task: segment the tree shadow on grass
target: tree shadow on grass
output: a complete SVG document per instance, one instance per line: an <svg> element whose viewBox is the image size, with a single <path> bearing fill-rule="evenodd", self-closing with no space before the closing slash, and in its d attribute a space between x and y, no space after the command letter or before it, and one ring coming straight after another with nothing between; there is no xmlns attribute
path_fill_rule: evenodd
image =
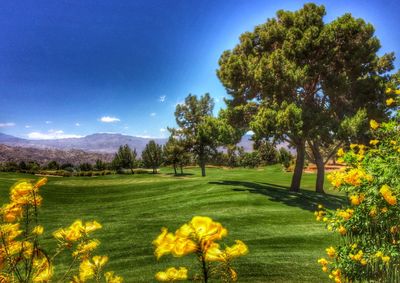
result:
<svg viewBox="0 0 400 283"><path fill-rule="evenodd" d="M291 206L298 207L306 210L313 211L317 210L318 205L321 204L325 207L331 209L335 209L345 204L347 199L343 196L338 196L327 194L320 194L312 191L302 190L298 193L294 192L290 192L288 187L269 183L264 183L240 181L225 181L211 182L208 184L231 186L236 186L231 190L236 191L246 191L257 194L265 195L269 200Z"/></svg>
<svg viewBox="0 0 400 283"><path fill-rule="evenodd" d="M178 173L179 174L171 173L165 173L165 175L168 175L176 177L189 176L195 175L192 173L182 173L184 174Z"/></svg>

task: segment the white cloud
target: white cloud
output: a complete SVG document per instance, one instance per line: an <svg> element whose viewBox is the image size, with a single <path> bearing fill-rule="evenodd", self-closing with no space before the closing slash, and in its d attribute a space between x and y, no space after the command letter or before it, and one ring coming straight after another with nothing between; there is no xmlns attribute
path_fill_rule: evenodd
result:
<svg viewBox="0 0 400 283"><path fill-rule="evenodd" d="M76 122L78 123L75 123L75 126L79 127L80 125L81 127L80 123Z"/></svg>
<svg viewBox="0 0 400 283"><path fill-rule="evenodd" d="M31 128L31 126L29 125L25 125L25 128Z"/></svg>
<svg viewBox="0 0 400 283"><path fill-rule="evenodd" d="M161 127L160 132L163 132L161 133L168 131L164 128L162 128Z"/></svg>
<svg viewBox="0 0 400 283"><path fill-rule="evenodd" d="M7 122L5 123L0 123L0 128L11 127L15 126L16 124L12 122Z"/></svg>
<svg viewBox="0 0 400 283"><path fill-rule="evenodd" d="M104 123L108 123L119 122L120 120L120 119L116 117L104 116L100 118L100 121Z"/></svg>
<svg viewBox="0 0 400 283"><path fill-rule="evenodd" d="M33 139L43 140L54 139L76 138L84 137L83 136L72 134L65 134L64 131L60 130L49 130L49 131L45 133L39 132L34 132L28 133L28 138Z"/></svg>
<svg viewBox="0 0 400 283"><path fill-rule="evenodd" d="M157 113L153 112L151 113L150 114L151 118L152 117L156 116L156 114Z"/></svg>
<svg viewBox="0 0 400 283"><path fill-rule="evenodd" d="M45 121L46 124L51 124L53 122L51 121Z"/></svg>
<svg viewBox="0 0 400 283"><path fill-rule="evenodd" d="M166 95L161 96L159 98L159 102L164 102L166 99Z"/></svg>

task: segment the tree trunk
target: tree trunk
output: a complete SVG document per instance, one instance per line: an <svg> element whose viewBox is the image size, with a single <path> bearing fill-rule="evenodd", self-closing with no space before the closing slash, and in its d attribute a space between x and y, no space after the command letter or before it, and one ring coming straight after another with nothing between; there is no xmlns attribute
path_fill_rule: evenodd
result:
<svg viewBox="0 0 400 283"><path fill-rule="evenodd" d="M324 176L325 174L324 161L319 148L318 142L311 142L311 147L314 157L317 168L317 176L315 188L317 193L325 193L324 190Z"/></svg>
<svg viewBox="0 0 400 283"><path fill-rule="evenodd" d="M290 189L290 191L295 192L299 192L300 190L300 185L303 171L305 156L305 144L303 140L296 145L296 161L294 171L292 178Z"/></svg>
<svg viewBox="0 0 400 283"><path fill-rule="evenodd" d="M181 164L180 167L181 175L183 175L183 166Z"/></svg>
<svg viewBox="0 0 400 283"><path fill-rule="evenodd" d="M177 170L175 162L173 165L174 173L176 176L177 174Z"/></svg>
<svg viewBox="0 0 400 283"><path fill-rule="evenodd" d="M204 148L201 148L199 152L199 164L201 168L201 172L203 178L204 177L206 176L205 167L205 157Z"/></svg>

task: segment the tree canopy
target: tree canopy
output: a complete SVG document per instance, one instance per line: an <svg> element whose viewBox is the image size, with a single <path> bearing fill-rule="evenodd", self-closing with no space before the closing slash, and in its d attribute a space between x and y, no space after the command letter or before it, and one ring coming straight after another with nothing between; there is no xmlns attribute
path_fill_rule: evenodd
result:
<svg viewBox="0 0 400 283"><path fill-rule="evenodd" d="M228 109L227 114L231 122L254 131L256 136L288 142L297 152L294 175L292 179L291 190L299 190L305 155L305 144L311 147L318 170L316 190L323 193L324 161L321 154L321 148L342 142L346 138L342 134L350 123L343 122L363 113L367 118L384 119L387 115L385 103L385 87L391 76L388 72L393 69L394 53L379 56L380 42L374 34L374 27L363 20L354 18L351 14L345 14L329 23L324 23L325 7L312 4L305 4L302 9L295 12L279 10L274 18L268 19L266 23L256 26L253 32L244 32L240 37L240 42L231 50L224 51L220 59L217 74L231 98L227 100ZM363 126L359 124L356 133L362 133Z"/></svg>

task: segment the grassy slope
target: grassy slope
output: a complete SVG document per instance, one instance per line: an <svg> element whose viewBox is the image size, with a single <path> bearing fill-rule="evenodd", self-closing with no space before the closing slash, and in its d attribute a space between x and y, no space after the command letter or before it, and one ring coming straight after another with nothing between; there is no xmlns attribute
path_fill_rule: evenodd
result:
<svg viewBox="0 0 400 283"><path fill-rule="evenodd" d="M176 178L168 173L172 170L165 168L160 175L111 176L88 178L50 178L49 183L42 190L44 202L40 217L46 229L45 242L48 249L55 247L51 238L51 232L62 226L67 226L76 219L91 220L95 219L103 224L103 229L94 234L102 243L98 250L98 254L107 254L110 258L108 268L123 276L126 282L152 282L156 272L168 266L190 265L194 263L193 257L183 258L164 257L158 263L153 255L152 239L156 237L161 227L165 226L173 231L196 215L209 216L223 224L230 231L226 243L231 245L235 239L242 239L249 247L250 253L236 262L240 282L325 282L327 278L320 270L315 260L323 255L325 247L334 239L319 223L315 222L313 212L319 202L332 207L337 206L343 198L333 195L321 196L309 191L313 186L315 176L310 174L304 176L302 186L305 190L300 194L289 194L286 187L290 182L290 174L282 172L280 168L273 166L261 169L208 169L208 176L204 178L200 177L198 168L186 171L194 174ZM9 187L19 178L33 176L7 173L0 173L0 203L4 203L7 197ZM65 268L60 259L57 269Z"/></svg>

